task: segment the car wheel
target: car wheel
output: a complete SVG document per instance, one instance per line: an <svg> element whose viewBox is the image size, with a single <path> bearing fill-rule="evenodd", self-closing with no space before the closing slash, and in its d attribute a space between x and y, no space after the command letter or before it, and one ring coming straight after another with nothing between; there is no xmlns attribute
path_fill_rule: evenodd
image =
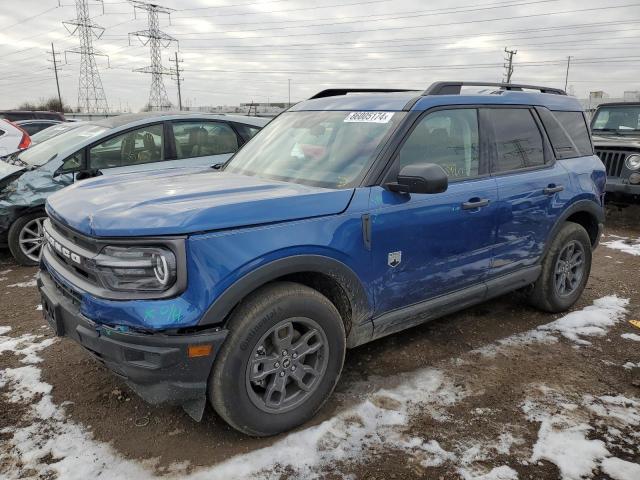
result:
<svg viewBox="0 0 640 480"><path fill-rule="evenodd" d="M547 312L561 312L570 308L580 297L586 285L590 272L592 260L592 250L589 235L582 226L568 221L563 226L553 240L542 264L542 272L535 284L529 298L531 304Z"/></svg>
<svg viewBox="0 0 640 480"><path fill-rule="evenodd" d="M325 402L335 387L343 365L346 346L344 326L340 314L332 303L319 292L301 284L286 282L279 282L264 286L245 299L233 313L228 325L230 332L215 361L209 384L209 398L215 410L230 425L243 433L255 436L273 435L293 428L309 420Z"/></svg>
<svg viewBox="0 0 640 480"><path fill-rule="evenodd" d="M11 225L8 234L8 242L9 248L13 256L19 264L26 266L33 266L38 265L42 251L44 237L43 222L47 217L44 212L36 212L20 217Z"/></svg>

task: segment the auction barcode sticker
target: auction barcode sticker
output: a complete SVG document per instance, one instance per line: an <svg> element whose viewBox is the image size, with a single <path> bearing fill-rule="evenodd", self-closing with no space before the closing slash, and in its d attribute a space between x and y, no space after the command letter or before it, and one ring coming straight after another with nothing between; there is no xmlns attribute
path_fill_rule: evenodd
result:
<svg viewBox="0 0 640 480"><path fill-rule="evenodd" d="M350 112L344 120L344 122L351 122L374 123L388 123L394 115L394 112L372 112L365 111L361 112Z"/></svg>

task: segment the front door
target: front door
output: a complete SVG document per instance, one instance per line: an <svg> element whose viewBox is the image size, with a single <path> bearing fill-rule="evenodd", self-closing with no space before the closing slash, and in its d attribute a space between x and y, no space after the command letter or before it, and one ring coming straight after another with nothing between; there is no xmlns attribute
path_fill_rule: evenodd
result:
<svg viewBox="0 0 640 480"><path fill-rule="evenodd" d="M478 111L472 108L456 108L428 112L418 122L400 149L391 168L388 181L392 180L403 166L418 163L431 163L440 165L449 175L449 186L446 192L438 194L402 194L389 191L380 186L371 188L370 202L372 266L375 285L376 316L474 285L481 285L489 270L496 233L496 215L497 189L495 179L488 175L488 162L481 141L483 134L479 128Z"/></svg>

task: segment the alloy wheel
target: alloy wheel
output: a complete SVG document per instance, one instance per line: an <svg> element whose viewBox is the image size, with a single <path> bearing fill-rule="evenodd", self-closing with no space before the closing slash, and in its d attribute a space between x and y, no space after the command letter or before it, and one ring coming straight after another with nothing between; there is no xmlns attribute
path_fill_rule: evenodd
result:
<svg viewBox="0 0 640 480"><path fill-rule="evenodd" d="M28 222L24 225L19 234L19 246L22 252L26 257L35 262L39 262L42 253L42 249L44 241L44 235L43 224L46 218L47 217L39 217Z"/></svg>
<svg viewBox="0 0 640 480"><path fill-rule="evenodd" d="M246 385L249 396L256 407L263 411L271 413L282 413L292 410L309 398L320 383L326 371L329 355L327 338L322 328L313 320L308 318L297 317L283 320L267 331L257 343L253 350L247 366L246 375Z"/></svg>
<svg viewBox="0 0 640 480"><path fill-rule="evenodd" d="M583 246L580 242L573 240L566 244L562 250L556 262L554 279L556 293L562 297L571 295L577 290L583 278L584 274L585 254Z"/></svg>

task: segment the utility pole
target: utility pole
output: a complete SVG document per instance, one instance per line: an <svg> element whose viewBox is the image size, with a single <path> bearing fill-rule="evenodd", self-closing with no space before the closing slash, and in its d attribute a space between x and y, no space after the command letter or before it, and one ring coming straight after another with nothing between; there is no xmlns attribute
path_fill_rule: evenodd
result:
<svg viewBox="0 0 640 480"><path fill-rule="evenodd" d="M51 46L51 61L53 64L53 68L55 75L58 97L60 110L61 114L64 110L61 95L58 73L58 55L61 55L55 52L54 46L52 41Z"/></svg>
<svg viewBox="0 0 640 480"><path fill-rule="evenodd" d="M570 64L572 56L568 56L567 63L566 73L565 80L565 84L564 88L565 92L567 90L569 74Z"/></svg>
<svg viewBox="0 0 640 480"><path fill-rule="evenodd" d="M291 106L291 79L288 79L288 108L292 107Z"/></svg>
<svg viewBox="0 0 640 480"><path fill-rule="evenodd" d="M108 106L95 58L97 56L107 56L93 48L93 39L100 39L104 32L104 28L92 21L89 13L88 0L75 0L76 18L62 23L71 35L77 34L80 41L80 46L65 52L65 58L67 52L80 54L80 72L78 92L78 108L82 111L89 113L108 113Z"/></svg>
<svg viewBox="0 0 640 480"><path fill-rule="evenodd" d="M171 74L171 70L166 68L162 65L161 48L167 48L173 42L178 42L175 38L161 31L159 27L158 13L169 14L174 10L154 4L146 3L136 0L132 0L131 3L134 7L134 16L136 9L146 10L148 17L148 29L129 33L131 35L138 37L143 45L150 45L151 66L136 69L133 71L144 73L150 73L152 77L148 106L150 110L162 110L170 107L171 105L167 95L162 76Z"/></svg>
<svg viewBox="0 0 640 480"><path fill-rule="evenodd" d="M175 63L175 67L172 71L172 73L175 77L177 83L178 99L178 103L179 109L181 112L182 108L181 87L181 78L180 74L183 70L178 65L183 61L178 59L178 54L176 50L174 59Z"/></svg>
<svg viewBox="0 0 640 480"><path fill-rule="evenodd" d="M517 55L517 50L510 50L505 47L504 51L506 55L505 60L507 63L503 64L506 70L505 75L505 83L510 84L513 72L513 58L516 53Z"/></svg>

